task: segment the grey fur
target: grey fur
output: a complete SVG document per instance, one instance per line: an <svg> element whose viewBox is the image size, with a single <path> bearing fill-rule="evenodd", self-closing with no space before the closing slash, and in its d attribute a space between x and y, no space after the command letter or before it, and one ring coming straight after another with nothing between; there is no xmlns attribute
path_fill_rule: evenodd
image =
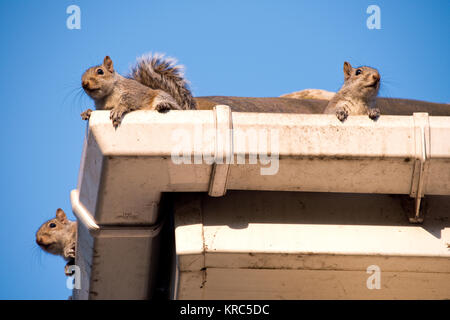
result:
<svg viewBox="0 0 450 320"><path fill-rule="evenodd" d="M124 115L129 112L136 110L157 110L161 112L165 112L171 109L182 110L193 106L193 99L180 70L180 67L174 65L173 61L169 59L164 59L158 56L141 59L135 68L134 73L141 81L138 81L132 77L123 77L114 70L113 62L109 56L106 56L102 65L92 67L85 71L82 77L82 86L85 91L94 101L97 110L110 110L110 118L115 128L119 126ZM81 114L82 119L86 120L90 118L92 110L89 109ZM177 98L182 101L184 105L176 101ZM173 91L176 95L172 96Z"/></svg>
<svg viewBox="0 0 450 320"><path fill-rule="evenodd" d="M354 68L348 62L344 62L344 84L341 88L330 100L324 113L331 114L335 114L340 121L345 121L349 115L362 115L367 114L372 120L376 120L380 115L380 110L376 106L376 99L380 86L381 78L377 70L373 68L365 66Z"/></svg>
<svg viewBox="0 0 450 320"><path fill-rule="evenodd" d="M160 54L149 54L138 58L136 65L131 69L131 73L128 77L140 82L140 83L153 89L159 89L166 92L172 96L182 109L196 109L196 104L194 99L188 86L188 83L184 77L183 72L183 67L179 65L176 65L176 60L171 58L167 58Z"/></svg>

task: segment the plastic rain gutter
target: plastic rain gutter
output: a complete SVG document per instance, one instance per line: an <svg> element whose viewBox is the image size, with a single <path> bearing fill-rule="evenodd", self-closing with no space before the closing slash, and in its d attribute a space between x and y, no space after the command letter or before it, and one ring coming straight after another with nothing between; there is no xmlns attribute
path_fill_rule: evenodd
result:
<svg viewBox="0 0 450 320"><path fill-rule="evenodd" d="M77 251L77 262L82 269L84 289L75 294L75 298L115 298L148 299L152 284L151 275L143 276L148 273L148 265L138 264L129 275L120 267L132 259L150 261L151 249L158 245L150 240L159 231L158 208L162 192L207 192L212 196L224 196L226 189L398 194L406 194L416 199L416 208L410 222L421 222L420 201L424 195L450 195L450 117L431 117L426 113L416 113L411 116L382 116L375 122L364 116L353 116L342 123L332 115L316 115L231 112L229 106L216 106L212 111L171 111L166 114L150 111L137 111L127 114L118 130L112 127L108 111L96 111L92 113L83 152L77 189L71 192L72 209L79 221L79 247ZM106 281L108 274L106 265L115 264L121 272L121 281L113 285ZM129 240L128 247L118 248L116 238ZM129 250L130 243L135 243L138 249L133 252Z"/></svg>

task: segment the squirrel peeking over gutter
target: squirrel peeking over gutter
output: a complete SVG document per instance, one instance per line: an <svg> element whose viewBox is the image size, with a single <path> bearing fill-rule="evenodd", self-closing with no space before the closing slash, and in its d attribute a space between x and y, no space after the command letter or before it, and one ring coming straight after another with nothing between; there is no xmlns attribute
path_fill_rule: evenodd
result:
<svg viewBox="0 0 450 320"><path fill-rule="evenodd" d="M102 64L87 69L82 76L82 86L84 90L94 101L97 110L111 110L110 117L115 128L119 126L124 115L134 110L156 110L160 112L165 112L171 109L177 110L196 109L196 105L182 72L182 67L175 64L175 60L159 54L140 57L129 77L124 77L115 71L112 60L109 56L105 57ZM88 109L81 114L83 120L89 119L92 110Z"/></svg>
<svg viewBox="0 0 450 320"><path fill-rule="evenodd" d="M56 212L55 218L48 220L42 224L36 233L36 242L40 248L49 253L61 256L67 261L65 268L65 274L69 276L71 273L68 268L75 263L75 255L77 236L77 222L69 220L62 209L58 208Z"/></svg>
<svg viewBox="0 0 450 320"><path fill-rule="evenodd" d="M378 92L380 87L381 77L378 71L372 67L362 66L354 69L349 62L344 62L343 71L344 69L344 83L340 90L331 98L324 112L326 114L336 114L336 115L340 121L345 121L349 115L368 115L372 120L376 120L380 115L380 110L375 105Z"/></svg>

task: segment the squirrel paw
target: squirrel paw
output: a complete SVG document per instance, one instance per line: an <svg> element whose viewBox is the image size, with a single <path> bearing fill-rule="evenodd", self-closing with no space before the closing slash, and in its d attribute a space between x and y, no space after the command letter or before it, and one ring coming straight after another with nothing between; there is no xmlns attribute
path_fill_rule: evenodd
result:
<svg viewBox="0 0 450 320"><path fill-rule="evenodd" d="M69 258L74 259L75 257L75 248L69 248L64 250L64 256Z"/></svg>
<svg viewBox="0 0 450 320"><path fill-rule="evenodd" d="M159 112L161 113L165 113L169 111L171 109L173 109L173 107L170 103L166 102L160 102L156 107L155 109Z"/></svg>
<svg viewBox="0 0 450 320"><path fill-rule="evenodd" d="M72 267L72 271L70 267L75 264L75 259L73 258L71 258L67 263L65 266L64 271L66 276L72 276L74 273L74 271Z"/></svg>
<svg viewBox="0 0 450 320"><path fill-rule="evenodd" d="M69 267L72 265L67 264L65 267L64 271L66 276L72 276L74 273L74 271L69 269Z"/></svg>
<svg viewBox="0 0 450 320"><path fill-rule="evenodd" d="M113 126L116 128L119 126L124 115L128 110L124 108L115 108L111 110L110 114L110 118L112 121Z"/></svg>
<svg viewBox="0 0 450 320"><path fill-rule="evenodd" d="M379 108L371 108L368 113L369 118L375 121L380 117L380 112Z"/></svg>
<svg viewBox="0 0 450 320"><path fill-rule="evenodd" d="M348 115L348 111L344 109L339 109L336 111L336 115L338 119L342 122L343 122L347 119Z"/></svg>
<svg viewBox="0 0 450 320"><path fill-rule="evenodd" d="M89 120L91 115L92 111L91 109L88 109L86 110L80 114L83 121L84 120Z"/></svg>
<svg viewBox="0 0 450 320"><path fill-rule="evenodd" d="M73 274L73 271L69 271L69 269L70 265L66 264L66 266L64 268L64 274L69 277Z"/></svg>

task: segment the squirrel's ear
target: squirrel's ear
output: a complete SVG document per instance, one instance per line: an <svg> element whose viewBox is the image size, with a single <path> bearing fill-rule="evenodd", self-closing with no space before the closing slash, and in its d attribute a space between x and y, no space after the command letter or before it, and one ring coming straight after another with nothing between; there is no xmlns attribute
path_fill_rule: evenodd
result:
<svg viewBox="0 0 450 320"><path fill-rule="evenodd" d="M103 63L103 64L107 69L109 72L113 73L114 71L113 63L112 59L108 56L105 56Z"/></svg>
<svg viewBox="0 0 450 320"><path fill-rule="evenodd" d="M352 71L352 67L350 63L346 61L345 60L343 68L345 80L347 80L351 75Z"/></svg>
<svg viewBox="0 0 450 320"><path fill-rule="evenodd" d="M61 222L61 223L65 223L67 222L67 218L65 212L60 208L58 208L56 212L56 216L57 220Z"/></svg>

